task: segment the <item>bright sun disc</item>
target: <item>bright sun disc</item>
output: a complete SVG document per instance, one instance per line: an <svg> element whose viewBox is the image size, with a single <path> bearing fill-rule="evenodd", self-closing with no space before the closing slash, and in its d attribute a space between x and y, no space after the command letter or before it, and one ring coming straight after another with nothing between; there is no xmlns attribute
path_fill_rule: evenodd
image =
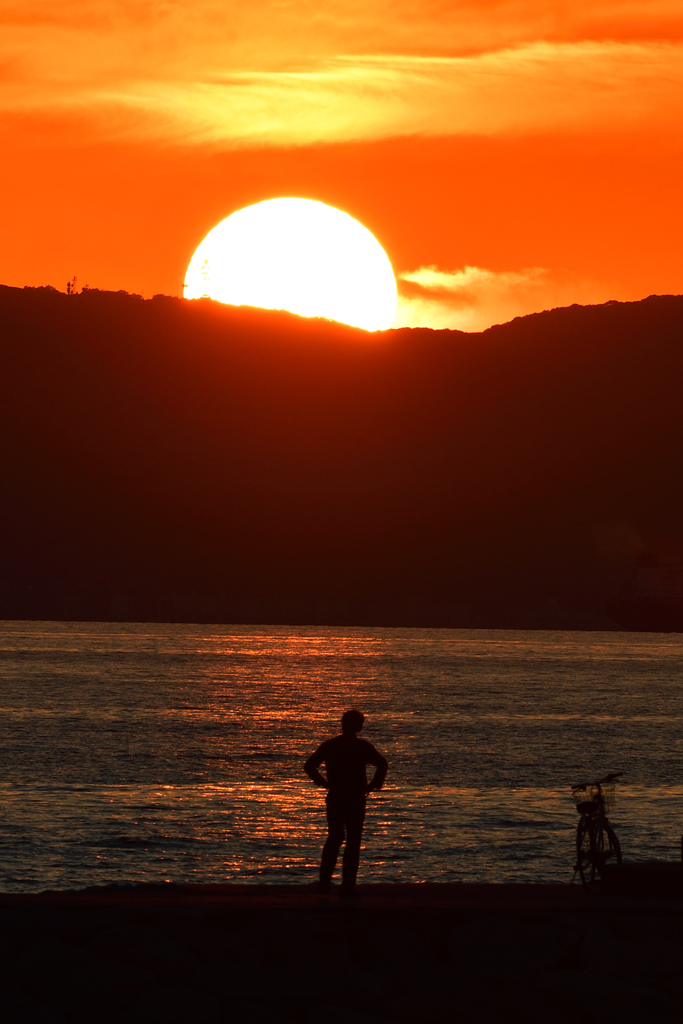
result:
<svg viewBox="0 0 683 1024"><path fill-rule="evenodd" d="M342 211L317 201L297 198L279 198L258 203L234 213L216 226L199 245L188 267L184 295L189 299L208 297L225 303L286 310L303 316L328 318L373 331L390 328L394 316L397 299L396 283L389 259L375 237L359 222Z"/></svg>

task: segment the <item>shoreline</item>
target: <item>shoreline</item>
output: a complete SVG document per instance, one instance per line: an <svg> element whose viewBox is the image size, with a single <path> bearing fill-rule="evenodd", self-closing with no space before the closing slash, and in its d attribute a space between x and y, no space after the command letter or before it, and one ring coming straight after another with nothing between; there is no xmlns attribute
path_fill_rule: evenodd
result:
<svg viewBox="0 0 683 1024"><path fill-rule="evenodd" d="M70 909L190 909L305 910L341 907L355 910L382 911L386 910L499 913L533 912L572 913L645 909L683 915L683 900L678 896L613 894L598 890L588 891L577 881L573 883L362 883L358 885L358 899L339 899L339 884L334 885L329 898L325 900L318 895L316 882L298 884L222 883L115 883L81 889L51 890L29 893L0 893L0 910L25 906Z"/></svg>
<svg viewBox="0 0 683 1024"><path fill-rule="evenodd" d="M342 898L336 884L327 898L319 895L316 883L298 884L187 884L170 883L116 883L77 890L47 890L35 893L0 893L0 923L4 912L37 911L113 915L158 913L168 919L174 915L219 918L233 913L276 914L344 913L358 915L466 919L496 916L527 917L577 917L608 914L680 918L683 929L683 891L661 892L609 892L584 889L581 883L371 883L358 885L358 898Z"/></svg>

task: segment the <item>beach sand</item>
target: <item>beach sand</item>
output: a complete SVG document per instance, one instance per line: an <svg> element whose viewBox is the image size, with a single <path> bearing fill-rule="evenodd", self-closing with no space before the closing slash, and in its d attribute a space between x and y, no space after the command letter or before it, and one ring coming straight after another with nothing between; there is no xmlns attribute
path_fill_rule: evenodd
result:
<svg viewBox="0 0 683 1024"><path fill-rule="evenodd" d="M74 892L0 896L0 1020L20 1024L54 1024L58 1022L232 1024L389 1024L393 1022L582 1022L656 1022L683 1020L683 900L617 898L585 891L579 885L376 885L360 886L361 900L343 904L336 894L321 902L314 886L118 886Z"/></svg>

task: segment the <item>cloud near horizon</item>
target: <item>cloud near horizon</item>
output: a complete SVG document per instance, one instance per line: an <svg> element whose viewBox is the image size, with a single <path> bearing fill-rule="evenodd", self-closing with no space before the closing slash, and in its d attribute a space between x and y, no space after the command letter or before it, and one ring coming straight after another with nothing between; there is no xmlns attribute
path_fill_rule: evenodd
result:
<svg viewBox="0 0 683 1024"><path fill-rule="evenodd" d="M426 327L434 329L451 329L472 332L482 331L495 324L507 322L517 317L578 302L582 304L602 303L618 297L614 287L606 283L582 280L567 274L562 275L540 267L525 268L520 271L495 271L481 267L467 266L459 270L445 271L431 266L400 274L398 282L399 292L398 304L392 327Z"/></svg>

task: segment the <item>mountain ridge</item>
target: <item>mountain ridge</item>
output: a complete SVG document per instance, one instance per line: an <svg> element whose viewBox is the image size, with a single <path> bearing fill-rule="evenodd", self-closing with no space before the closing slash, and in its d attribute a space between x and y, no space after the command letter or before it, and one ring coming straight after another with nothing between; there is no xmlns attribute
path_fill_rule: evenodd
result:
<svg viewBox="0 0 683 1024"><path fill-rule="evenodd" d="M528 315L477 333L411 328L376 333L285 313L159 296L149 299L94 289L69 296L51 289L0 288L2 468L6 496L0 516L6 542L0 561L0 613L7 617L424 625L613 628L638 620L620 618L619 601L637 601L638 561L646 554L672 566L683 552L681 517L683 418L678 397L683 373L683 296L652 296L639 302L565 307Z"/></svg>

